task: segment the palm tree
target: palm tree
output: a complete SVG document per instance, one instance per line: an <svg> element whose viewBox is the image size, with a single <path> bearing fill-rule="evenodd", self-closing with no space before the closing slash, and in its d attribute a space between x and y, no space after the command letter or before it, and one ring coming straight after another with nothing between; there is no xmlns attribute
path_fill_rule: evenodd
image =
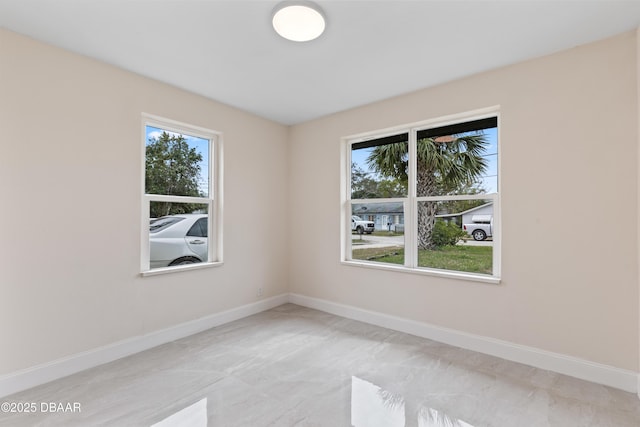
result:
<svg viewBox="0 0 640 427"><path fill-rule="evenodd" d="M417 141L417 197L459 194L459 189L477 181L487 168L487 161L482 157L489 143L483 134L475 132L455 135L422 138ZM405 182L408 180L408 144L403 142L376 146L367 159L368 166L383 176L398 179ZM434 201L418 202L418 249L433 249L432 236L436 218L438 202Z"/></svg>

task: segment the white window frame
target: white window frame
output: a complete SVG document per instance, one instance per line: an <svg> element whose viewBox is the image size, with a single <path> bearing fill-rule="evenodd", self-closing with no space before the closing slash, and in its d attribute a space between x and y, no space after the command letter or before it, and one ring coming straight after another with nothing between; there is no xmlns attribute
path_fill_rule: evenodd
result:
<svg viewBox="0 0 640 427"><path fill-rule="evenodd" d="M223 215L223 148L223 133L146 113L142 113L142 168L141 191L142 195L141 220L141 258L140 267L142 276L150 276L219 266L223 264L223 237L222 233ZM209 141L208 197L193 197L151 194L145 194L146 168L146 126L155 127L175 133L198 137ZM161 202L194 203L207 205L209 214L208 219L208 258L206 262L192 264L150 269L150 242L149 238L150 202Z"/></svg>
<svg viewBox="0 0 640 427"><path fill-rule="evenodd" d="M499 106L487 108L389 128L343 137L341 143L341 263L345 265L403 272L496 284L500 284L501 270L501 223L500 193L501 185L500 112ZM353 144L403 133L409 134L408 196L403 198L393 198L357 199L356 203L375 203L402 202L404 210L405 261L404 265L400 265L354 259L352 257L352 236L350 219L352 214L351 183L351 157ZM498 192L475 195L435 196L417 197L416 179L417 157L417 131L472 121L491 117L495 117L498 123L497 130L497 147ZM417 214L419 201L439 201L454 200L487 200L493 202L493 262L491 275L450 270L445 270L418 266L417 234Z"/></svg>

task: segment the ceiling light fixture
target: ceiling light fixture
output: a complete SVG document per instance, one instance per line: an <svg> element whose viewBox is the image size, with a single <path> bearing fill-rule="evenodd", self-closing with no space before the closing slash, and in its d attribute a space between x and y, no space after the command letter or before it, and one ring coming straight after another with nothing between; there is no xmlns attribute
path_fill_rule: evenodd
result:
<svg viewBox="0 0 640 427"><path fill-rule="evenodd" d="M274 10L272 18L273 29L281 36L286 39L298 42L302 42L314 40L323 33L326 25L324 16L319 6L312 2L308 1L286 1L279 4Z"/></svg>

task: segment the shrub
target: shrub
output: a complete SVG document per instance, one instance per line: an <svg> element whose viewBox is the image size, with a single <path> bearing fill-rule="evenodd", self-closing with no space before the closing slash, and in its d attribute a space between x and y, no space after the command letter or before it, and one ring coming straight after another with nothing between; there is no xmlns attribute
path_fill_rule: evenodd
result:
<svg viewBox="0 0 640 427"><path fill-rule="evenodd" d="M432 235L432 242L437 247L456 245L467 233L454 223L448 223L437 218Z"/></svg>

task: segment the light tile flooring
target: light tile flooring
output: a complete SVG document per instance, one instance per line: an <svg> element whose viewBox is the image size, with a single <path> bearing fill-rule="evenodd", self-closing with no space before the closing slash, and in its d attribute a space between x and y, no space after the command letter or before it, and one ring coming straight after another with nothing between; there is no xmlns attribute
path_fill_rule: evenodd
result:
<svg viewBox="0 0 640 427"><path fill-rule="evenodd" d="M358 427L433 426L610 426L615 427L640 426L640 400L633 394L378 327L290 304L271 310L7 397L0 401L37 403L38 411L30 414L0 414L0 426L149 426L162 421L186 408L204 408L206 402L208 427L315 426L354 426ZM80 403L82 412L42 413L41 402Z"/></svg>

